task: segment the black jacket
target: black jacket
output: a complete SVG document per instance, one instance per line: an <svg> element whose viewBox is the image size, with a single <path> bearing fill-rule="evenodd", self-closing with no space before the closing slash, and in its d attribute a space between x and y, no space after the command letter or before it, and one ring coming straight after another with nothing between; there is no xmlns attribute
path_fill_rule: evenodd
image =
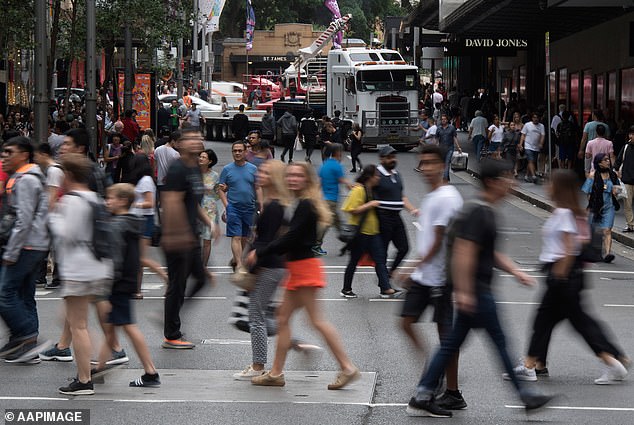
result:
<svg viewBox="0 0 634 425"><path fill-rule="evenodd" d="M119 261L114 261L118 268L115 272L116 277L113 285L112 293L118 293L131 294L137 292L137 284L138 272L140 265L140 257L139 240L141 235L144 219L140 217L130 214L113 216L112 220L114 245L113 250L114 253L121 256Z"/></svg>
<svg viewBox="0 0 634 425"><path fill-rule="evenodd" d="M625 184L634 185L634 143L629 143L628 141L618 154L615 164L615 169L618 170L623 164L621 179Z"/></svg>

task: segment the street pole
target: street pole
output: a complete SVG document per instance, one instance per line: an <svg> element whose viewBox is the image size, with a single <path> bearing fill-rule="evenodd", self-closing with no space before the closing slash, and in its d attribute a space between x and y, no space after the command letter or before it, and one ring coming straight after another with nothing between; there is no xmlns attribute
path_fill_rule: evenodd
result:
<svg viewBox="0 0 634 425"><path fill-rule="evenodd" d="M191 62L194 76L194 86L196 86L197 74L195 70L195 66L198 61L198 41L199 21L198 0L194 0L194 13L193 32L192 47L193 49Z"/></svg>
<svg viewBox="0 0 634 425"><path fill-rule="evenodd" d="M35 142L39 144L47 141L48 135L48 114L47 77L47 0L36 0L35 5L36 29L35 72L35 93L34 102L35 124Z"/></svg>
<svg viewBox="0 0 634 425"><path fill-rule="evenodd" d="M125 62L124 91L124 112L132 109L132 92L134 84L134 80L132 61L132 37L129 22L127 18L124 27L124 57Z"/></svg>
<svg viewBox="0 0 634 425"><path fill-rule="evenodd" d="M213 49L213 32L209 32L208 37L209 37L208 41L209 59L210 64L209 65L208 75L209 87L208 89L210 97L210 99L212 94L213 74L215 63L215 59Z"/></svg>
<svg viewBox="0 0 634 425"><path fill-rule="evenodd" d="M85 96L86 108L86 126L90 139L90 147L92 152L97 156L98 150L97 119L96 120L97 110L96 99L97 101L96 88L97 78L96 71L96 0L86 0L86 82L87 80Z"/></svg>
<svg viewBox="0 0 634 425"><path fill-rule="evenodd" d="M201 58L201 84L204 89L207 89L207 62L206 58L207 54L207 37L206 26L204 23L201 27L202 35ZM211 99L211 97L208 98Z"/></svg>
<svg viewBox="0 0 634 425"><path fill-rule="evenodd" d="M183 96L183 72L182 68L183 56L183 37L179 37L177 45L177 70L176 74L177 84L177 99L181 99Z"/></svg>
<svg viewBox="0 0 634 425"><path fill-rule="evenodd" d="M548 139L548 153L549 161L544 171L546 172L548 169L548 174L550 178L552 163L552 141L550 125L551 121L551 104L550 69L550 61L549 32L545 32L545 49L546 57L545 59L546 65L547 97L547 127L546 131Z"/></svg>

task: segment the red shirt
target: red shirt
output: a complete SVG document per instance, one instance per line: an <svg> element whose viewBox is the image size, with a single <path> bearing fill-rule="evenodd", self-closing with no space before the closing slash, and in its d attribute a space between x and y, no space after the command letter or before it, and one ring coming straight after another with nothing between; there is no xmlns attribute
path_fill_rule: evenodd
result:
<svg viewBox="0 0 634 425"><path fill-rule="evenodd" d="M131 141L135 141L139 135L140 129L138 124L131 118L124 118L120 121L125 125L122 131L122 135Z"/></svg>

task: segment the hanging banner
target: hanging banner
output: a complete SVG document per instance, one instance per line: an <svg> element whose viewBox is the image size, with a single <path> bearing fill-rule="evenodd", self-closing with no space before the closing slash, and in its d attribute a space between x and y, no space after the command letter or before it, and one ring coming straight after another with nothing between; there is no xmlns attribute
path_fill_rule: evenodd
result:
<svg viewBox="0 0 634 425"><path fill-rule="evenodd" d="M255 13L252 5L251 0L247 0L246 7L247 12L246 29L246 51L252 50L253 46L253 42L255 25Z"/></svg>
<svg viewBox="0 0 634 425"><path fill-rule="evenodd" d="M219 31L219 20L223 9L225 4L225 0L199 0L199 7L203 25L206 26L206 32L214 32Z"/></svg>
<svg viewBox="0 0 634 425"><path fill-rule="evenodd" d="M338 19L342 17L338 4L337 0L325 0L324 4L327 9L333 14L334 19ZM341 48L341 44L343 39L342 31L340 31L333 37L333 48L337 49Z"/></svg>
<svg viewBox="0 0 634 425"><path fill-rule="evenodd" d="M136 120L142 130L148 128L152 128L152 97L153 77L152 73L135 73L135 84L132 96L132 109L137 110L137 115ZM123 105L124 83L125 75L123 71L117 70L117 105L119 112L119 116L123 116Z"/></svg>

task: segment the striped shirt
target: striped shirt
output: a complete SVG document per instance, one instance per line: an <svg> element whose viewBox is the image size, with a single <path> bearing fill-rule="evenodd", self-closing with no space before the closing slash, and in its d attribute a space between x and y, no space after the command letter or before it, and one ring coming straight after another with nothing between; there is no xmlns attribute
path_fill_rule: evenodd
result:
<svg viewBox="0 0 634 425"><path fill-rule="evenodd" d="M403 197L403 183L400 174L395 169L390 171L386 170L381 164L377 168L381 175L381 178L378 185L374 188L374 199L379 200L380 204L378 208L382 210L395 211L400 211L404 208Z"/></svg>

